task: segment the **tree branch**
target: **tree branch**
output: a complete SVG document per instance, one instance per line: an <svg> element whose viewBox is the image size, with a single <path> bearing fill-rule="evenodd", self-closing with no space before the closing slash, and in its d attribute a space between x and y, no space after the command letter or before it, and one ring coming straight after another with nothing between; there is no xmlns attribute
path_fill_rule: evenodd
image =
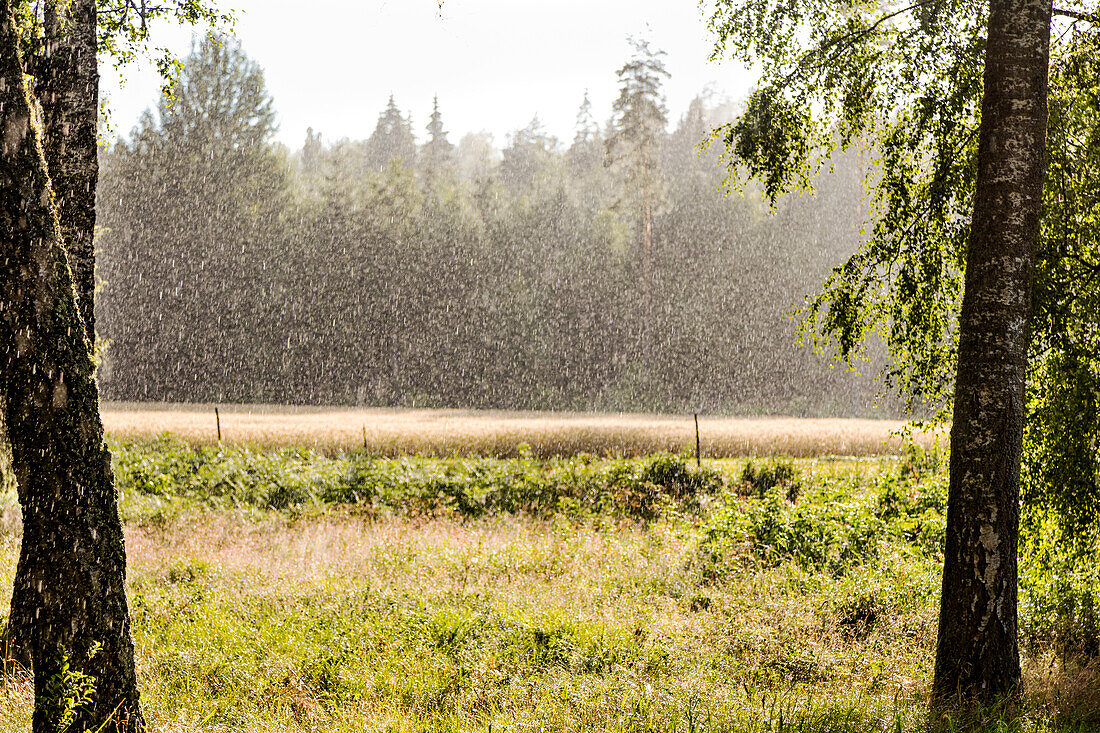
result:
<svg viewBox="0 0 1100 733"><path fill-rule="evenodd" d="M1074 20L1090 22L1094 24L1100 22L1100 14L1094 13L1085 13L1073 10L1058 8L1053 8L1052 15L1066 17Z"/></svg>

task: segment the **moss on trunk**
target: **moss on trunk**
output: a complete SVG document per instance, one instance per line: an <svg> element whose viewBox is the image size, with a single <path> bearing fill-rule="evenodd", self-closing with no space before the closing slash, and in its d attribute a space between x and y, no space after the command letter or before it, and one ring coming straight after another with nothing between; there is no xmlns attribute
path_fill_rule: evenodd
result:
<svg viewBox="0 0 1100 733"><path fill-rule="evenodd" d="M91 343L95 344L94 293L94 234L96 219L95 201L98 178L98 149L97 130L99 77L96 62L96 0L73 0L67 4L51 0L46 3L44 17L44 38L39 55L28 61L36 83L35 92L42 109L43 146L62 236L76 291L77 302L86 335ZM27 584L17 576L6 637L8 653L11 659L30 665L30 632L35 622L33 600L26 593Z"/></svg>

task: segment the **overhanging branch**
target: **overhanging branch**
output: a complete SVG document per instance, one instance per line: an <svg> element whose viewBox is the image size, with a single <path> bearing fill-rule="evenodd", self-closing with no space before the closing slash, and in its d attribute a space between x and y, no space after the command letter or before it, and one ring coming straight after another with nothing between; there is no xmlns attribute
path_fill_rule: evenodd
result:
<svg viewBox="0 0 1100 733"><path fill-rule="evenodd" d="M1069 9L1053 8L1052 15L1066 17L1075 20L1095 23L1100 22L1100 14L1094 13L1086 13Z"/></svg>

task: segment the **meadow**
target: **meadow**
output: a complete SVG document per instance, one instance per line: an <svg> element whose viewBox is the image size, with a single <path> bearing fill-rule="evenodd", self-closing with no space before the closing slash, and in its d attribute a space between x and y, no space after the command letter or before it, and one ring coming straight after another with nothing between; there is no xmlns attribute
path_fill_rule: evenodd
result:
<svg viewBox="0 0 1100 733"><path fill-rule="evenodd" d="M358 449L383 455L479 455L516 456L520 444L526 444L535 456L570 455L582 452L635 456L665 451L677 452L695 447L695 427L692 415L663 415L438 409L304 407L266 405L218 405L222 442L228 445L257 445L268 448L305 447L333 455ZM897 420L771 417L729 417L700 415L699 422L703 456L714 458L759 455L806 457L825 455L864 456L898 453L906 443L898 434L907 424ZM107 433L120 440L147 440L168 433L195 446L217 444L219 436L215 405L156 403L107 403L102 412ZM919 433L914 438L927 448L935 440L935 435Z"/></svg>
<svg viewBox="0 0 1100 733"><path fill-rule="evenodd" d="M941 454L915 445L894 458L705 459L699 467L688 453L612 458L588 454L543 459L521 444L515 457L388 457L362 452L331 456L312 449L190 445L176 438L112 443L128 543L130 600L144 706L153 730L176 733L236 731L928 731L927 696L931 677L945 509L945 471ZM982 730L1085 731L1100 728L1100 666L1083 656L1081 620L1057 604L1025 561L1021 599L1026 691L1017 707L985 714ZM19 670L8 670L0 696L0 730L26 730L31 708L29 681ZM15 497L8 491L0 539L0 584L10 589L18 547ZM942 729L963 729L961 721L947 720Z"/></svg>

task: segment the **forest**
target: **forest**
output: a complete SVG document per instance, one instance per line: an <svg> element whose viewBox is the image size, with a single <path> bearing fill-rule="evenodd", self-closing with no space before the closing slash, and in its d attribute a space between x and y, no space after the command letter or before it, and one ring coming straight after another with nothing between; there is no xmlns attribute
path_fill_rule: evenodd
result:
<svg viewBox="0 0 1100 733"><path fill-rule="evenodd" d="M194 47L175 90L102 156L98 216L99 335L106 345L100 377L105 397L118 400L254 402L858 416L874 413L876 365L866 365L860 378L797 343L796 307L856 248L863 196L859 157L847 154L818 183L818 195L784 201L773 215L758 195L727 194L719 146L702 149L712 129L732 118L733 107L701 96L671 125L663 101L662 52L642 44L618 76L622 94L613 111L595 110L580 89L575 138L564 143L547 134L536 117L498 149L488 134L469 133L452 142L439 103L422 129L390 98L367 137L324 144L313 130L294 153L274 142L276 108L259 69L238 43L210 36ZM646 206L651 215L651 252L642 255Z"/></svg>

